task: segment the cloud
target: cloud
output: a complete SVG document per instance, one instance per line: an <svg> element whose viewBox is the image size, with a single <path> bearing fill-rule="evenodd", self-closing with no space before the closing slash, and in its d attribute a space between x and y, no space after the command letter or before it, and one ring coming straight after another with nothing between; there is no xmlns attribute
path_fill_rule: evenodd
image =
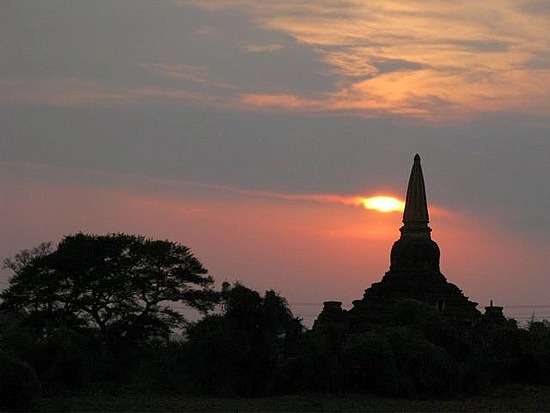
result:
<svg viewBox="0 0 550 413"><path fill-rule="evenodd" d="M289 94L244 94L240 96L239 102L242 106L257 109L280 109L289 110L312 111L318 111L326 109L326 106L322 100L309 99Z"/></svg>
<svg viewBox="0 0 550 413"><path fill-rule="evenodd" d="M154 72L168 78L179 80L183 80L220 88L227 88L231 89L236 87L234 86L222 81L212 79L205 66L197 66L186 64L147 63L140 64L140 66L147 70Z"/></svg>
<svg viewBox="0 0 550 413"><path fill-rule="evenodd" d="M312 98L286 94L245 94L240 96L239 103L242 108L316 113L329 112L342 114L352 113L366 118L390 115L436 120L441 119L448 119L458 115L454 103L439 96L423 93L421 88L414 92L410 91L402 86L409 82L420 81L416 72L408 77L401 74L382 76L355 83L334 93L321 95ZM394 93L385 93L393 88Z"/></svg>
<svg viewBox="0 0 550 413"><path fill-rule="evenodd" d="M126 91L108 89L96 82L76 79L62 79L37 81L32 79L12 79L0 82L0 101L4 103L13 104L43 104L55 106L77 106L100 103L117 104L129 103L131 97Z"/></svg>
<svg viewBox="0 0 550 413"><path fill-rule="evenodd" d="M270 98L260 92L245 95L244 100L260 107L270 106L294 111L300 108L304 110L349 111L369 116L374 113L429 118L470 116L480 112L516 111L538 114L550 114L550 98L549 93L550 73L542 56L550 46L550 21L546 18L546 2L526 2L521 6L514 0L503 0L487 3L404 0L343 1L321 0L314 2L282 0L268 0L260 2L249 0L214 0L206 2L189 0L180 2L214 12L236 9L250 16L254 23L266 30L281 32L314 49L340 78L334 91L313 97L295 91L269 92ZM541 15L533 17L535 11L541 11ZM443 109L437 102L445 102Z"/></svg>
<svg viewBox="0 0 550 413"><path fill-rule="evenodd" d="M170 88L164 88L156 86L144 86L128 88L118 87L119 88L108 87L100 82L70 78L71 79L52 79L39 81L31 79L15 79L0 81L0 103L9 104L38 105L47 105L61 107L73 107L93 105L122 105L135 104L143 102L174 100L204 104L223 104L223 100L214 96L182 89Z"/></svg>
<svg viewBox="0 0 550 413"><path fill-rule="evenodd" d="M539 15L543 14L550 15L550 3L545 0L530 0L523 2L520 6L521 10L535 15Z"/></svg>
<svg viewBox="0 0 550 413"><path fill-rule="evenodd" d="M550 23L542 2L499 0L492 2L446 2L438 0L320 0L316 1L276 0L182 0L170 2L150 2L146 0L126 0L109 5L109 12L87 3L61 9L50 2L35 10L29 3L7 10L8 20L15 24L1 26L2 37L18 39L3 46L4 63L1 68L3 102L40 102L55 106L86 105L90 103L128 105L163 101L171 105L174 100L219 106L224 109L352 114L364 117L419 118L433 121L470 118L481 114L515 112L544 116L550 112L550 72L548 54L550 47ZM41 27L42 41L32 34L31 27ZM24 19L27 26L14 23Z"/></svg>
<svg viewBox="0 0 550 413"><path fill-rule="evenodd" d="M530 69L537 70L550 71L550 52L545 52L532 57L527 61L526 66Z"/></svg>
<svg viewBox="0 0 550 413"><path fill-rule="evenodd" d="M340 194L318 193L289 193L261 190L253 190L223 185L204 184L189 182L179 182L157 181L157 184L174 187L183 186L207 189L239 195L254 198L287 201L299 203L315 203L337 205L358 208L369 210L375 210L381 212L397 212L401 213L404 209L405 203L400 197L387 190L370 192L370 194L365 193L348 195ZM444 216L448 217L452 215L451 211L438 205L430 205L430 214L433 216Z"/></svg>
<svg viewBox="0 0 550 413"><path fill-rule="evenodd" d="M269 53L274 52L283 48L284 46L280 44L257 44L249 43L243 45L244 50L245 50L250 53Z"/></svg>

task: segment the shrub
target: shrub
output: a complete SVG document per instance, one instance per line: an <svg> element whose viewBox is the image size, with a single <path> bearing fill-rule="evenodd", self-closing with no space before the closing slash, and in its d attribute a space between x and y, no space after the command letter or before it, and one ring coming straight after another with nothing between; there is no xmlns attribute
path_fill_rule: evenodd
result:
<svg viewBox="0 0 550 413"><path fill-rule="evenodd" d="M287 362L286 369L286 375L292 377L292 384L287 385L287 389L295 391L336 392L341 391L344 379L343 370L339 358L339 354L332 349L326 346L323 339L311 331L305 334L301 345L302 351L296 356Z"/></svg>
<svg viewBox="0 0 550 413"><path fill-rule="evenodd" d="M458 389L456 364L444 349L429 342L416 330L409 328L399 327L388 329L384 332L390 343L394 353L401 378L401 394L409 396L426 396L431 395L440 397L453 393Z"/></svg>
<svg viewBox="0 0 550 413"><path fill-rule="evenodd" d="M98 349L93 346L90 338L66 328L61 328L54 331L53 334L39 341L29 358L33 363L43 384L47 386L47 391L56 393L65 390L75 390L81 388L92 381L94 370L99 367Z"/></svg>
<svg viewBox="0 0 550 413"><path fill-rule="evenodd" d="M248 364L254 361L250 357L250 344L240 329L235 329L220 315L206 317L189 329L189 340L184 347L184 364L193 390L200 394L210 394L237 395L246 393L247 382L249 378Z"/></svg>
<svg viewBox="0 0 550 413"><path fill-rule="evenodd" d="M26 362L33 368L42 384L43 393L54 394L61 392L78 390L94 382L111 380L115 375L115 371L126 371L120 367L120 363L114 363L113 357L107 352L105 347L98 338L97 330L89 329L75 329L67 327L59 327L50 329L46 335L32 323L36 320L23 317L0 326L0 347L12 357ZM132 353L130 348L127 353Z"/></svg>
<svg viewBox="0 0 550 413"><path fill-rule="evenodd" d="M40 395L40 385L35 372L29 365L16 359L11 357L0 351L0 410L26 411L32 408Z"/></svg>
<svg viewBox="0 0 550 413"><path fill-rule="evenodd" d="M518 328L508 328L507 326L490 331L487 341L487 345L484 350L493 363L492 369L494 381L498 383L517 382L526 381L529 377L532 367L533 367L529 360L530 348L529 331Z"/></svg>
<svg viewBox="0 0 550 413"><path fill-rule="evenodd" d="M373 391L380 394L393 395L397 393L399 388L399 375L393 351L388 341L384 336L374 333L363 333L350 336L344 345L342 355L343 364L346 374L346 390L365 392Z"/></svg>
<svg viewBox="0 0 550 413"><path fill-rule="evenodd" d="M427 321L422 328L424 335L428 341L442 348L454 359L458 361L463 361L473 352L473 345L472 338L467 330L461 330L447 320L441 319Z"/></svg>
<svg viewBox="0 0 550 413"><path fill-rule="evenodd" d="M278 386L272 379L281 359L294 350L301 334L302 328L300 321L293 316L285 299L273 291L267 291L263 297L258 293L238 283L233 284L223 283L222 291L223 314L208 316L187 328L186 363L190 380L199 392L245 396L258 396Z"/></svg>
<svg viewBox="0 0 550 413"><path fill-rule="evenodd" d="M188 365L185 352L185 343L178 341L171 341L168 343L157 343L157 345L150 345L149 348L140 355L138 364L132 372L131 383L135 389L141 393L148 392L163 394L188 391L190 387L188 374L187 376Z"/></svg>

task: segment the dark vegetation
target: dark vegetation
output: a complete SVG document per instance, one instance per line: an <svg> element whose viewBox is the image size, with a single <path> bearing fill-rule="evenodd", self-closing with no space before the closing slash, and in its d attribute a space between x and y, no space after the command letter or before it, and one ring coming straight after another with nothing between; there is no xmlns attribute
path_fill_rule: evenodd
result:
<svg viewBox="0 0 550 413"><path fill-rule="evenodd" d="M357 334L340 334L339 329L306 330L299 319L292 314L285 299L272 290L261 294L242 285L224 283L220 291L214 289L212 279L188 248L176 243L122 234L101 236L78 234L65 237L55 250L48 244L21 253L5 263L14 275L0 297L0 410L27 410L34 407L41 396L49 400L69 400L76 395L100 394L105 398L128 395L190 398L201 396L234 397L262 397L295 394L368 394L416 399L460 397L485 392L502 385L550 385L550 325L545 322L531 322L527 328L518 328L513 320L498 325L480 324L473 327L459 326L444 318L431 306L412 300L401 301L388 308L388 321ZM183 303L205 315L197 321L191 322L170 306L174 303Z"/></svg>

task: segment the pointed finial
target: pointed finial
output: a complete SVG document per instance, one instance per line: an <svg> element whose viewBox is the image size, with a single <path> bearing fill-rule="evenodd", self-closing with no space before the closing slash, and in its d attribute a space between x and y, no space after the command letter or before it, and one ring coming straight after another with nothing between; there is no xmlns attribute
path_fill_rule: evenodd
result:
<svg viewBox="0 0 550 413"><path fill-rule="evenodd" d="M429 235L430 230L428 226L429 218L426 195L425 186L419 154L415 154L414 160L408 184L406 199L403 217L403 221L404 225L401 229L402 234Z"/></svg>

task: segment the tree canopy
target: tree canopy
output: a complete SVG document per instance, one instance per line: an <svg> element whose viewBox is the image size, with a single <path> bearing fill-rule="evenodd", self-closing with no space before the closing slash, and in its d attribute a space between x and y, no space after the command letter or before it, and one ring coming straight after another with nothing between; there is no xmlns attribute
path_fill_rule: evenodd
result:
<svg viewBox="0 0 550 413"><path fill-rule="evenodd" d="M173 303L181 303L205 313L218 302L219 294L212 289L213 280L199 261L186 246L171 241L147 239L141 236L123 234L93 235L81 233L65 237L54 250L50 244L43 244L35 249L22 251L13 258L6 260L5 266L13 272L8 288L0 295L3 308L27 314L48 324L97 329L109 345L123 340L138 341L160 336L166 337L173 328L185 326L186 321L183 315L174 309Z"/></svg>
<svg viewBox="0 0 550 413"><path fill-rule="evenodd" d="M188 373L188 382L200 393L206 393L247 396L257 396L275 390L283 380L273 374L284 360L294 354L301 340L304 329L300 319L293 315L285 298L272 290L267 290L263 296L238 282L232 285L228 283L222 284L221 299L223 310L220 314L210 315L194 323L187 331L187 341L185 345L185 367Z"/></svg>

